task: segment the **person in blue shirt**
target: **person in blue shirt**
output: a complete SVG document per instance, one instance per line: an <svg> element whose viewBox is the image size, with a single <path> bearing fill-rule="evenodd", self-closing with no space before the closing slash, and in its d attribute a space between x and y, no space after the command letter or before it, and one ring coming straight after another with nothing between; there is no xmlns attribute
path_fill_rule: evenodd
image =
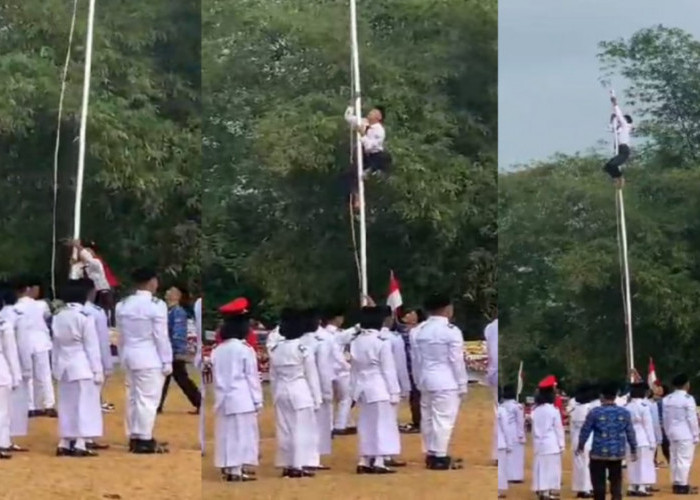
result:
<svg viewBox="0 0 700 500"><path fill-rule="evenodd" d="M201 394L197 386L190 377L187 370L187 365L190 355L188 345L188 313L184 306L185 298L187 294L186 290L183 286L173 285L166 290L165 300L168 306L168 331L173 353L173 369L172 374L167 376L164 383L160 404L157 411L161 414L166 398L171 378L173 378L194 408L191 414L198 414L201 406Z"/></svg>
<svg viewBox="0 0 700 500"><path fill-rule="evenodd" d="M615 401L618 393L618 385L614 383L605 383L601 388L601 406L595 408L589 412L580 433L576 454L582 454L589 435L593 435L589 466L593 491L593 500L606 500L606 473L609 479L611 495L613 500L622 500L622 463L625 458L628 445L630 452L631 460L636 462L637 444L630 413L626 408L616 405Z"/></svg>

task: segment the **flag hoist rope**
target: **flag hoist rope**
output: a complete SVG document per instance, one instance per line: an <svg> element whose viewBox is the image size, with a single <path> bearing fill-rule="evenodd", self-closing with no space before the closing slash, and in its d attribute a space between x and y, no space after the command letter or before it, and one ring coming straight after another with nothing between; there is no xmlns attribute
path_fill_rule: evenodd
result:
<svg viewBox="0 0 700 500"><path fill-rule="evenodd" d="M366 304L368 294L367 275L367 250L366 217L363 172L363 159L361 138L359 130L355 132L355 155L357 171L359 205L360 211L360 253L359 257L360 265L360 286L361 292L360 301L363 306ZM357 27L357 15L356 0L350 0L350 25L352 49L352 90L353 94L355 115L358 120L361 119L362 114L361 105L361 92L359 66L359 53Z"/></svg>

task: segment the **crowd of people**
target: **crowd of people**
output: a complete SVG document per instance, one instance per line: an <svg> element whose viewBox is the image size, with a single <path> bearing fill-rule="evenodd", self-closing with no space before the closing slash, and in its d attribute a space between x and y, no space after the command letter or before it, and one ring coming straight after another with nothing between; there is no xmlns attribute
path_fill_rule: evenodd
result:
<svg viewBox="0 0 700 500"><path fill-rule="evenodd" d="M277 450L275 464L286 478L306 478L328 469L323 460L332 453L333 436L357 435L359 454L355 469L357 474L391 474L406 464L401 458L401 432L421 434L426 468L433 470L462 469L462 460L449 454L450 443L461 403L467 392L468 377L464 357L464 341L460 329L452 324L453 306L448 298L434 295L425 302L428 318L421 322L417 310L408 310L398 316L388 307L373 305L361 308L359 325L344 330L345 311L332 307L324 311L287 309L281 312L279 325L267 336L266 347L269 359L270 397L275 417ZM214 464L229 482L255 481L255 467L259 465L259 437L258 418L265 401L255 350L245 340L250 334L250 314L246 308L228 309L220 332L221 342L211 353L210 366L214 388L215 438ZM403 399L412 400L412 422L404 427L398 423L398 404ZM358 412L356 426L351 423L352 407Z"/></svg>
<svg viewBox="0 0 700 500"><path fill-rule="evenodd" d="M605 499L608 481L612 499L621 499L623 492L623 469L627 474L627 496L650 497L660 490L656 487L660 453L664 456L669 467L673 494L686 495L698 493L696 488L688 484L695 448L700 439L696 401L689 393L689 378L682 374L673 379L673 390L656 383L651 386L639 380L623 388L613 382L595 384L585 383L578 387L566 410L569 420L570 449L572 454L571 488L578 498ZM540 500L559 498L562 487L562 461L566 448L566 434L561 411L554 404L557 396L556 379L548 377L547 382L540 384L532 413L532 490ZM521 483L525 480L525 449L527 441L524 408L516 399L516 389L506 385L501 392L501 402L498 409L499 444L499 498L505 498L509 485Z"/></svg>

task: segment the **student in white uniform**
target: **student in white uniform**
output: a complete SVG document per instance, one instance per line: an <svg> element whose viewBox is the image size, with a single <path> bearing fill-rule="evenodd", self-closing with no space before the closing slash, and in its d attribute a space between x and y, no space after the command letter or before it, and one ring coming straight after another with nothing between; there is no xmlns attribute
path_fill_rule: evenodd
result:
<svg viewBox="0 0 700 500"><path fill-rule="evenodd" d="M86 440L103 436L103 425L100 392L104 377L99 343L94 319L86 313L87 289L80 280L71 280L66 284L61 298L65 305L53 318L52 324L53 334L52 362L54 379L58 382L58 433L60 438L56 452L56 456L85 457L97 456L96 451L88 450Z"/></svg>
<svg viewBox="0 0 700 500"><path fill-rule="evenodd" d="M565 448L565 435L560 412L554 406L555 393L553 388L541 388L538 397L538 404L532 412L532 429L534 458L532 469L532 489L538 496L540 500L552 498L561 489L562 475L562 455Z"/></svg>
<svg viewBox="0 0 700 500"><path fill-rule="evenodd" d="M524 409L522 405L516 401L516 388L512 385L504 385L502 392L502 403L498 406L505 411L505 430L508 434L507 439L509 451L507 455L507 461L505 468L508 482L517 484L524 482L525 448L526 441L525 428L525 420ZM501 465L500 458L499 454L499 469ZM500 427L502 424L498 422L500 433Z"/></svg>
<svg viewBox="0 0 700 500"><path fill-rule="evenodd" d="M508 468L510 463L509 456L512 452L515 445L512 432L509 428L509 410L504 403L497 406L496 419L497 428L498 468L498 498L506 498L506 493L509 486L509 472Z"/></svg>
<svg viewBox="0 0 700 500"><path fill-rule="evenodd" d="M155 271L143 268L135 271L131 277L137 288L135 293L121 301L116 308L117 329L119 333L119 352L122 365L126 371L127 399L126 420L130 451L134 453L158 453L167 452L166 444L156 442L153 436L157 410L161 397L163 384L166 376L172 373L172 350L168 335L166 303L154 296L158 288L158 279Z"/></svg>
<svg viewBox="0 0 700 500"><path fill-rule="evenodd" d="M215 466L222 469L228 482L244 482L256 480L253 476L246 473L244 466L258 466L259 445L258 414L263 405L263 393L258 370L256 352L244 341L250 329L250 321L247 313L226 318L221 329L222 343L214 349L211 360L215 394L214 408L216 417L215 430Z"/></svg>
<svg viewBox="0 0 700 500"><path fill-rule="evenodd" d="M610 99L613 106L613 112L611 116L611 124L616 134L618 146L617 154L605 164L604 169L614 180L618 188L624 187L624 181L621 167L628 161L631 152L630 147L630 136L632 129L632 119L630 115L623 115L615 96Z"/></svg>
<svg viewBox="0 0 700 500"><path fill-rule="evenodd" d="M12 450L11 431L11 404L12 392L16 390L22 382L22 377L16 341L14 325L11 319L3 317L0 313L0 459L10 459Z"/></svg>
<svg viewBox="0 0 700 500"><path fill-rule="evenodd" d="M448 453L450 442L458 414L462 398L466 397L468 380L464 356L464 340L461 330L450 323L454 312L450 298L435 294L426 300L425 307L430 316L426 321L415 328L411 355L414 380L421 394L421 430L426 458L426 467L433 470L444 470L462 468L461 460L452 458Z"/></svg>
<svg viewBox="0 0 700 500"><path fill-rule="evenodd" d="M270 349L270 374L275 409L277 449L276 466L283 469L283 477L295 478L312 477L316 474L307 468L309 464L317 460L318 456L316 413L322 402L321 389L314 354L300 339L305 332L307 324L301 312L287 309L280 326L280 334L282 338Z"/></svg>
<svg viewBox="0 0 700 500"><path fill-rule="evenodd" d="M576 498L593 498L593 489L589 470L590 452L592 441L592 436L586 443L583 453L577 454L576 452L579 442L579 437L587 416L591 408L591 401L598 396L592 393L594 390L591 384L581 384L577 389L575 393L575 398L572 398L573 404L569 413L571 449L573 454L572 461L572 489L576 494Z"/></svg>
<svg viewBox="0 0 700 500"><path fill-rule="evenodd" d="M689 476L695 453L695 447L700 441L700 430L698 425L697 406L694 397L689 394L690 385L688 375L682 374L674 377L673 382L674 391L663 399L663 427L670 443L670 468L674 494L697 494L697 488L689 485Z"/></svg>
<svg viewBox="0 0 700 500"><path fill-rule="evenodd" d="M648 487L656 483L656 471L654 461L654 452L656 448L656 439L651 418L651 414L645 397L648 390L647 384L642 383L632 384L630 395L630 401L625 407L630 413L637 444L637 460L633 462L629 456L627 464L628 483L628 496L637 496L644 497L653 496Z"/></svg>
<svg viewBox="0 0 700 500"><path fill-rule="evenodd" d="M54 388L51 377L50 354L52 344L48 326L51 314L48 304L42 300L37 300L41 293L39 278L30 276L20 277L16 284L16 293L18 298L14 308L16 317L15 326L19 350L29 353L32 367L32 376L28 385L29 411L29 417L43 416L56 417Z"/></svg>
<svg viewBox="0 0 700 500"><path fill-rule="evenodd" d="M487 352L487 383L491 389L493 397L494 405L498 405L498 326L498 319L495 319L487 325L484 331L484 337L486 342ZM493 434L492 459L496 461L497 449L496 451L497 433L497 422L494 422Z"/></svg>
<svg viewBox="0 0 700 500"><path fill-rule="evenodd" d="M325 315L324 322L326 331L332 336L333 341L336 345L335 354L335 377L333 381L333 391L336 403L333 430L333 435L347 435L356 433L356 428L349 426L352 401L350 386L349 344L356 329L343 330L344 312L340 307L329 309Z"/></svg>
<svg viewBox="0 0 700 500"><path fill-rule="evenodd" d="M400 455L401 445L395 406L400 402L400 389L390 341L380 335L380 329L391 320L391 309L385 305L379 307L364 307L361 311L361 333L354 338L350 345L352 380L352 394L358 408L358 434L359 460L357 468L357 474L388 474L396 472L385 464L385 457Z"/></svg>

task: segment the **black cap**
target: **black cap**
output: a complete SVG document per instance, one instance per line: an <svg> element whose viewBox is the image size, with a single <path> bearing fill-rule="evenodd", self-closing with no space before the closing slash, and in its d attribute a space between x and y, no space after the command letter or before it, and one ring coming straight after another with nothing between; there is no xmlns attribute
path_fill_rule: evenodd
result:
<svg viewBox="0 0 700 500"><path fill-rule="evenodd" d="M432 312L439 311L451 305L452 301L448 295L444 294L432 294L426 299L424 304L425 308L428 312Z"/></svg>
<svg viewBox="0 0 700 500"><path fill-rule="evenodd" d="M157 277L157 273L155 269L144 267L133 270L131 277L133 282L138 285L146 283L153 279Z"/></svg>
<svg viewBox="0 0 700 500"><path fill-rule="evenodd" d="M689 381L689 377L685 374L677 374L672 380L672 385L677 389L679 389L686 385Z"/></svg>

